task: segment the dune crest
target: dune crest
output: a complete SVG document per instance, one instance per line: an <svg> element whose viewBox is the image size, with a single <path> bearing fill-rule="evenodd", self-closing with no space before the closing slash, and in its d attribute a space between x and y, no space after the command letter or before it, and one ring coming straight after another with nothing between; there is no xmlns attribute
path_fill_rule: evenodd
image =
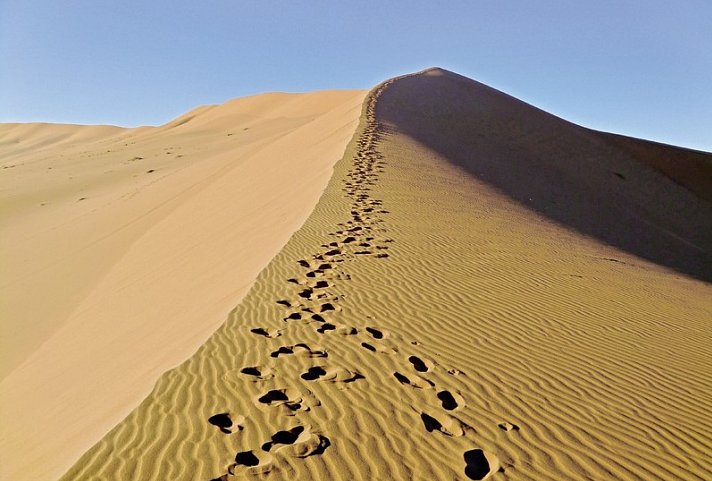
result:
<svg viewBox="0 0 712 481"><path fill-rule="evenodd" d="M558 201L573 185L595 193L596 181L607 194L641 202L652 192L670 193L672 199L689 199L680 186L608 146L591 158L583 151L579 170L561 164L578 142L601 148L579 128L515 102L510 97L438 68L385 81L367 96L357 131L313 213L266 268L221 328L187 362L161 376L150 396L76 463L61 479L224 480L251 478L343 480L352 479L430 480L435 479L701 479L712 470L707 451L712 434L709 368L712 342L710 285L641 259L628 243L617 249L577 224L521 199L527 194ZM514 153L541 169L545 181L561 172L570 180L548 194L528 165L513 174L522 192L495 161L506 162ZM592 194L562 213L594 212L601 198ZM622 166L632 193L608 188ZM473 136L472 131L490 122L499 128ZM440 108L460 95L462 104L455 110ZM694 243L695 238L684 224L679 237ZM612 218L601 215L590 222L599 227ZM502 116L510 109L521 114L504 123ZM678 268L690 267L680 253Z"/></svg>

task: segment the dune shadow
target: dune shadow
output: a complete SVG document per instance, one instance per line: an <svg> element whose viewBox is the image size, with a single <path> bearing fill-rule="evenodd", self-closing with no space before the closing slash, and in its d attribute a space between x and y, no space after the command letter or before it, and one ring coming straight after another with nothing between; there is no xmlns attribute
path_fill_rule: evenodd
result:
<svg viewBox="0 0 712 481"><path fill-rule="evenodd" d="M377 104L376 117L387 131L402 134L461 168L478 181L494 188L517 203L563 226L644 259L707 282L712 281L712 204L699 195L701 184L690 183L689 178L704 176L712 180L712 154L634 139L629 142L573 124L468 78L439 69L431 69L415 75L401 78L385 89ZM699 174L674 175L674 171L690 170ZM660 156L665 158L665 169L661 168ZM633 150L631 142L639 147Z"/></svg>

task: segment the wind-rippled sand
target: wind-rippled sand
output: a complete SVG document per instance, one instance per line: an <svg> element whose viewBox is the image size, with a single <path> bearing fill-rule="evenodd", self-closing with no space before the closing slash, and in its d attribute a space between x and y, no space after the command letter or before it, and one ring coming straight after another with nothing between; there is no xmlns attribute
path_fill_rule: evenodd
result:
<svg viewBox="0 0 712 481"><path fill-rule="evenodd" d="M162 375L150 396L75 464L61 480L226 480L237 479L402 480L707 479L712 471L712 365L712 290L710 286L711 205L600 134L567 123L477 83L437 68L383 82L367 96L358 130L311 216L266 268L224 324L185 364ZM679 157L680 169L709 155L664 147Z"/></svg>

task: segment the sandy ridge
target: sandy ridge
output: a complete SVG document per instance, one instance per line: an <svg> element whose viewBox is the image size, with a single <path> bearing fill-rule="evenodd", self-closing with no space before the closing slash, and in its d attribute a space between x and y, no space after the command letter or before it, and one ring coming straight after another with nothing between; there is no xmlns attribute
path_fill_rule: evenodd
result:
<svg viewBox="0 0 712 481"><path fill-rule="evenodd" d="M386 82L369 94L357 133L312 215L267 268L221 329L187 362L163 376L144 403L85 455L62 479L268 479L702 479L712 468L708 459L712 426L702 415L712 407L709 395L710 318L709 285L677 275L564 228L467 175L463 169L381 119L380 108L392 108L399 79L449 75L436 69Z"/></svg>

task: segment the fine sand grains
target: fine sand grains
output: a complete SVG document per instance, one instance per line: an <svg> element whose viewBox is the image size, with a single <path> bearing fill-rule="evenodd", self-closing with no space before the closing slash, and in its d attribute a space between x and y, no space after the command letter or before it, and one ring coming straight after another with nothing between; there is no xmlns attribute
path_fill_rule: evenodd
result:
<svg viewBox="0 0 712 481"><path fill-rule="evenodd" d="M393 79L375 88L366 100L359 129L312 216L261 274L252 289L223 325L187 362L161 377L150 397L75 464L62 480L109 479L174 480L289 479L354 480L537 479L705 479L712 470L709 458L712 435L710 362L710 288L570 231L509 200L504 194L478 181L417 141L380 122L379 111L401 79Z"/></svg>

